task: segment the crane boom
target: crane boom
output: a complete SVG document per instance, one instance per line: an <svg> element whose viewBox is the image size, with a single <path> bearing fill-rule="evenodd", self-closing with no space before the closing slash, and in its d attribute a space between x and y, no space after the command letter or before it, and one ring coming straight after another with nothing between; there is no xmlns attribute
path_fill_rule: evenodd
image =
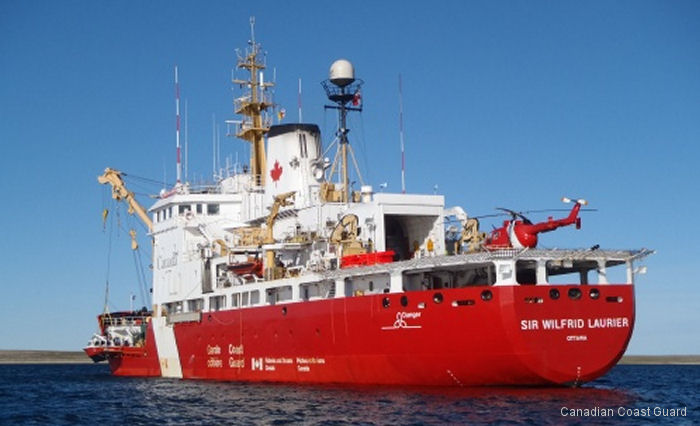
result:
<svg viewBox="0 0 700 426"><path fill-rule="evenodd" d="M125 201L129 207L128 211L131 215L136 214L147 227L149 232L153 232L153 224L147 213L146 209L139 204L136 200L133 193L127 189L125 184L121 177L122 173L116 169L106 168L104 173L100 176L98 176L98 182L101 184L110 184L112 188L112 197L118 201Z"/></svg>
<svg viewBox="0 0 700 426"><path fill-rule="evenodd" d="M295 194L295 191L285 193L281 194L275 196L273 204L270 209L271 210L266 220L266 236L264 242L266 244L271 244L275 242L273 235L273 226L276 220L279 213L280 207L283 207L291 205Z"/></svg>
<svg viewBox="0 0 700 426"><path fill-rule="evenodd" d="M295 194L295 191L275 195L273 204L270 208L270 213L267 218L266 223L265 236L263 242L265 244L274 244L275 242L273 235L273 226L279 214L279 211L281 207L292 205ZM284 270L280 270L275 263L275 252L272 248L266 251L266 255L264 267L264 274L267 279L273 279L280 278L284 275Z"/></svg>

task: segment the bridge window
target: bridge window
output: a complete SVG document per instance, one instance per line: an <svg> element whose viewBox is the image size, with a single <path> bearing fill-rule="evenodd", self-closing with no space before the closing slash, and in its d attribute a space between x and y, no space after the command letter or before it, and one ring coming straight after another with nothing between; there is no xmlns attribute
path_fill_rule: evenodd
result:
<svg viewBox="0 0 700 426"><path fill-rule="evenodd" d="M255 290L250 292L250 301L251 305L256 305L260 303L260 292L259 290Z"/></svg>
<svg viewBox="0 0 700 426"><path fill-rule="evenodd" d="M226 300L225 296L213 296L211 297L210 298L210 311L218 311L226 307Z"/></svg>
<svg viewBox="0 0 700 426"><path fill-rule="evenodd" d="M300 156L303 158L307 158L308 156L307 146L306 135L302 133L303 134L299 134L300 148Z"/></svg>
<svg viewBox="0 0 700 426"><path fill-rule="evenodd" d="M267 290L267 303L270 304L276 304L274 303L290 300L292 299L292 286L283 286L281 287L271 288Z"/></svg>
<svg viewBox="0 0 700 426"><path fill-rule="evenodd" d="M558 259L548 261L546 265L547 279L550 284L589 284L589 273L596 270L598 266L597 261L589 259ZM590 283L596 283L594 281Z"/></svg>
<svg viewBox="0 0 700 426"><path fill-rule="evenodd" d="M516 263L516 279L517 283L522 284L537 284L537 261L533 260L517 260Z"/></svg>
<svg viewBox="0 0 700 426"><path fill-rule="evenodd" d="M218 215L219 213L219 204L207 204L207 215Z"/></svg>
<svg viewBox="0 0 700 426"><path fill-rule="evenodd" d="M181 301L179 302L172 302L164 304L164 307L168 315L169 314L179 313L183 312L183 302Z"/></svg>
<svg viewBox="0 0 700 426"><path fill-rule="evenodd" d="M198 312L203 310L203 301L202 297L197 299L187 300L187 310L190 312Z"/></svg>
<svg viewBox="0 0 700 426"><path fill-rule="evenodd" d="M300 293L303 300L312 300L330 297L329 294L335 283L332 282L327 281L325 282L305 283L300 285Z"/></svg>
<svg viewBox="0 0 700 426"><path fill-rule="evenodd" d="M236 308L239 307L252 306L260 304L260 290L254 290L249 292L236 293L232 294L232 307Z"/></svg>
<svg viewBox="0 0 700 426"><path fill-rule="evenodd" d="M494 263L485 263L483 264L472 264L466 265L462 268L452 271L451 281L453 282L452 287L456 288L470 286L483 286L494 285L496 278L496 271Z"/></svg>

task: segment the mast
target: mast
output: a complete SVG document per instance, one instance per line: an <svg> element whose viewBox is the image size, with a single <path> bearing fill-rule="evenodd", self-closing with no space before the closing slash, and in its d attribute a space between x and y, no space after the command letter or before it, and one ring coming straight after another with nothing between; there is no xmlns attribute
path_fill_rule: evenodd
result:
<svg viewBox="0 0 700 426"><path fill-rule="evenodd" d="M354 69L351 63L344 59L339 59L331 65L329 78L321 83L325 90L329 100L333 101L337 105L331 106L326 105L325 108L335 109L339 110L339 128L337 133L339 144L336 159L340 157L340 170L342 182L341 202L347 203L351 200L348 164L348 152L352 157L358 177L362 183L361 175L348 140L347 111L362 111L361 96L360 90L363 80L354 78ZM331 176L336 167L335 161L331 170ZM351 101L353 106L348 106Z"/></svg>
<svg viewBox="0 0 700 426"><path fill-rule="evenodd" d="M184 157L185 181L188 182L188 101L186 97L185 102L185 123L184 127L185 135L185 150Z"/></svg>
<svg viewBox="0 0 700 426"><path fill-rule="evenodd" d="M215 114L212 114L212 178L216 180L217 166L217 161L216 159L217 151L216 124L216 118Z"/></svg>
<svg viewBox="0 0 700 426"><path fill-rule="evenodd" d="M405 150L404 141L403 118L403 108L402 87L402 83L401 74L399 74L399 117L400 137L401 159L401 183L402 193L406 194L405 175Z"/></svg>
<svg viewBox="0 0 700 426"><path fill-rule="evenodd" d="M298 80L298 117L299 123L303 123L302 114L302 80L300 77Z"/></svg>
<svg viewBox="0 0 700 426"><path fill-rule="evenodd" d="M249 80L233 80L234 83L247 88L247 92L241 97L234 100L235 113L244 116L236 136L251 143L251 152L250 167L254 186L263 186L265 182L266 159L265 155L264 136L269 131L270 121L268 117L263 117L264 110L274 105L266 98L265 89L272 87L274 83L264 81L262 70L266 69L264 59L258 58L261 53L260 45L255 42L254 33L255 18L251 16L250 20L251 30L251 38L245 56L238 55L238 62L237 67L245 69L250 75Z"/></svg>
<svg viewBox="0 0 700 426"><path fill-rule="evenodd" d="M343 198L341 202L347 203L349 199L349 193L348 189L349 185L349 180L347 164L347 147L348 143L347 132L348 132L346 120L347 116L346 106L344 103L340 105L340 124L339 128L340 142L342 165Z"/></svg>
<svg viewBox="0 0 700 426"><path fill-rule="evenodd" d="M175 83L176 117L176 183L179 184L181 183L181 157L180 134L180 97L179 88L178 73L178 69L177 64L174 69L175 75Z"/></svg>

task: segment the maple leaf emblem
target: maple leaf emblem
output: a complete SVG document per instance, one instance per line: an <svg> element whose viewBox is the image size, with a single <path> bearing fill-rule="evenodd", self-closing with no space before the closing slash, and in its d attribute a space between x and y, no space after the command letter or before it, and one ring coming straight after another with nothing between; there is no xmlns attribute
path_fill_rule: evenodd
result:
<svg viewBox="0 0 700 426"><path fill-rule="evenodd" d="M271 168L270 174L272 179L276 182L280 179L283 170L284 169L280 166L278 161L275 161L273 170Z"/></svg>

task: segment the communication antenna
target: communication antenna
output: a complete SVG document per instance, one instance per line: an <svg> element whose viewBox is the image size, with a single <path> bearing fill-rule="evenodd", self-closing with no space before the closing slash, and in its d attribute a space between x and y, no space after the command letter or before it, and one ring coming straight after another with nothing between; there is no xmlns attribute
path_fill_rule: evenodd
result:
<svg viewBox="0 0 700 426"><path fill-rule="evenodd" d="M341 162L340 169L342 176L342 202L348 203L350 194L350 186L348 170L348 151L351 155L359 180L364 184L352 149L349 144L347 135L349 131L347 127L347 111L362 111L361 94L360 90L363 83L362 79L355 79L353 66L347 59L338 59L330 67L329 79L321 83L326 92L328 99L336 104L332 106L325 105L325 109L339 109L339 126L337 134L339 144L331 171L332 176L339 158ZM354 106L349 106L350 102Z"/></svg>
<svg viewBox="0 0 700 426"><path fill-rule="evenodd" d="M302 114L302 80L300 77L298 80L298 111L299 123L303 123Z"/></svg>
<svg viewBox="0 0 700 426"><path fill-rule="evenodd" d="M176 64L174 69L175 75L175 89L176 111L176 183L179 184L181 183L181 157L180 134L180 96L179 89L178 72L178 68Z"/></svg>
<svg viewBox="0 0 700 426"><path fill-rule="evenodd" d="M216 142L217 144L216 135L216 123L215 114L212 114L212 154L213 152L212 161L212 173L213 179L215 179L216 173L216 163L217 165L216 156L217 151Z"/></svg>
<svg viewBox="0 0 700 426"><path fill-rule="evenodd" d="M406 194L405 177L405 158L403 122L403 112L402 89L402 81L401 74L399 74L399 115L400 137L401 159L401 181L402 193Z"/></svg>
<svg viewBox="0 0 700 426"><path fill-rule="evenodd" d="M217 173L219 173L220 178L222 178L223 177L221 165L221 128L220 124L216 124L216 149Z"/></svg>
<svg viewBox="0 0 700 426"><path fill-rule="evenodd" d="M188 101L189 100L185 99L185 123L184 127L185 135L185 148L184 161L185 177L185 181L188 182Z"/></svg>

